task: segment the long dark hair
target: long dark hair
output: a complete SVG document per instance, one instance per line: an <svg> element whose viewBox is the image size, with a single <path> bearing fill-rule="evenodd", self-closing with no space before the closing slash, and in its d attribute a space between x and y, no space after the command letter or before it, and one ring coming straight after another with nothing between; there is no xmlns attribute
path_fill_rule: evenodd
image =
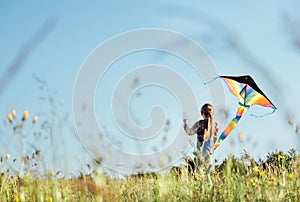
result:
<svg viewBox="0 0 300 202"><path fill-rule="evenodd" d="M201 109L201 113L205 120L206 118L207 122L207 133L205 133L204 140L206 141L214 136L215 130L215 126L213 117L214 113L213 105L207 103L203 105Z"/></svg>

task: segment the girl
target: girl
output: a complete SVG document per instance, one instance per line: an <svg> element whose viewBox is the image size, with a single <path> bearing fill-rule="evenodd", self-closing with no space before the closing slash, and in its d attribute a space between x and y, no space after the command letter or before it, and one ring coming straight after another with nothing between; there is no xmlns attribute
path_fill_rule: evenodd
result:
<svg viewBox="0 0 300 202"><path fill-rule="evenodd" d="M197 163L199 166L200 160L209 161L210 165L213 166L214 164L213 151L213 147L215 143L217 138L217 134L218 130L217 123L214 122L214 110L212 105L210 104L204 104L201 109L201 114L203 118L203 119L196 122L191 128L189 127L187 119L183 119L184 125L184 129L187 135L192 135L197 134L197 147L199 154L198 158L197 159Z"/></svg>

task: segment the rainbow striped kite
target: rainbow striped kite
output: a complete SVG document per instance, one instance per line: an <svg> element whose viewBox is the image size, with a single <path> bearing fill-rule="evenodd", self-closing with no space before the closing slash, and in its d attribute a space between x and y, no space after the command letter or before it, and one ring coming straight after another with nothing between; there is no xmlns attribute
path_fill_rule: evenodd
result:
<svg viewBox="0 0 300 202"><path fill-rule="evenodd" d="M275 106L265 95L259 88L252 78L248 75L244 75L246 76L236 76L238 77L230 76L220 76L217 78L221 78L227 85L231 93L236 96L239 100L239 104L237 112L236 117L232 119L232 120L222 133L216 142L214 146L214 149L218 148L222 141L228 136L231 131L235 128L243 114L253 105L260 105L265 107L269 107L274 109L272 113L277 109Z"/></svg>

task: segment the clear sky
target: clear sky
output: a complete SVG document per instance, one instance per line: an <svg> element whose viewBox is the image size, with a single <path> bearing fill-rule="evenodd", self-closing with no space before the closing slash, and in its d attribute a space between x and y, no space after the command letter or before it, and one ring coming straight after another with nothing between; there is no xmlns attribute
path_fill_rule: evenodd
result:
<svg viewBox="0 0 300 202"><path fill-rule="evenodd" d="M300 52L295 45L294 32L289 29L290 21L295 22L299 37L300 27L299 1L258 1L246 2L232 1L224 3L212 3L194 0L184 4L179 1L124 1L105 3L101 1L46 1L42 2L26 1L0 1L0 24L1 28L0 43L0 79L22 53L27 53L23 62L19 65L20 69L12 75L0 95L0 116L4 120L11 109L15 109L20 117L24 109L28 109L31 119L34 113L39 115L39 121L36 126L28 122L24 130L28 137L31 131L42 131L43 138L30 137L25 138L28 143L34 143L41 151L50 167L56 170L62 169L75 174L80 169L86 170L85 164L91 162L91 158L81 144L75 130L72 114L72 95L77 73L87 57L97 46L110 38L127 31L144 28L157 28L168 29L185 35L200 45L209 55L221 75L236 75L251 74L263 90L279 109L275 114L260 119L245 115L236 129L216 152L216 157L220 160L230 154L240 155L245 148L253 157L263 157L269 152L277 149L286 151L291 148L299 148L299 135L294 132L299 120L299 106L300 96L298 92L299 80ZM163 103L172 103L164 108L173 124L174 130L182 123L178 103L169 101L175 98L162 88L149 89L146 87L141 90L141 97L133 96L130 105L132 109L132 120L144 127L149 123L148 111L150 107L157 104L157 98L162 98ZM98 100L112 93L114 83L125 73L140 65L152 63L182 67L186 65L177 59L162 58L163 53L139 53L130 59L123 58L115 64L115 68L126 65L131 67L118 72L112 68L103 82L107 87L98 89L94 99ZM18 156L20 141L7 123L1 122L0 152L3 156L7 153ZM201 84L201 78L196 78L190 70L184 71L174 68L190 81L200 104L210 101L207 90ZM236 112L237 100L226 90L226 108L229 116L222 127L232 119ZM34 36L47 20L51 23L41 41L34 41ZM254 106L251 113L263 114L270 111ZM239 133L244 133L247 141L239 143ZM96 106L96 116L101 118L101 105ZM108 128L113 130L114 124L107 119ZM51 138L46 122L54 130ZM189 121L197 121L197 111ZM38 82L34 75L47 83ZM222 114L217 111L216 116L221 119ZM293 122L294 126L288 125L289 120ZM50 160L55 158L55 164ZM235 141L234 145L228 143Z"/></svg>

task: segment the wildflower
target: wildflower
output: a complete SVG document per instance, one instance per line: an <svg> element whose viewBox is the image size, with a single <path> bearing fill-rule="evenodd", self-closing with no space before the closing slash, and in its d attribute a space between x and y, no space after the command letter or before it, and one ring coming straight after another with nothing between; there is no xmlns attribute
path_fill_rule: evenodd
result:
<svg viewBox="0 0 300 202"><path fill-rule="evenodd" d="M281 159L285 159L285 156L283 155L278 155L278 158Z"/></svg>
<svg viewBox="0 0 300 202"><path fill-rule="evenodd" d="M276 178L272 177L269 179L269 182L271 186L274 185L275 179Z"/></svg>
<svg viewBox="0 0 300 202"><path fill-rule="evenodd" d="M30 173L26 173L25 175L25 179L26 177L28 179L30 175L28 174Z"/></svg>
<svg viewBox="0 0 300 202"><path fill-rule="evenodd" d="M256 186L256 183L254 179L252 178L251 177L250 182L252 186Z"/></svg>
<svg viewBox="0 0 300 202"><path fill-rule="evenodd" d="M36 123L38 119L38 116L36 114L33 118L33 123Z"/></svg>
<svg viewBox="0 0 300 202"><path fill-rule="evenodd" d="M53 202L53 198L50 196L48 201L51 202Z"/></svg>
<svg viewBox="0 0 300 202"><path fill-rule="evenodd" d="M259 173L259 169L256 165L253 170L255 174L256 173Z"/></svg>
<svg viewBox="0 0 300 202"><path fill-rule="evenodd" d="M8 121L11 123L12 123L13 119L12 113L11 115L10 112L7 116Z"/></svg>
<svg viewBox="0 0 300 202"><path fill-rule="evenodd" d="M10 154L8 152L6 155L6 156L7 161L10 157Z"/></svg>
<svg viewBox="0 0 300 202"><path fill-rule="evenodd" d="M52 170L49 172L50 176L55 176L55 172Z"/></svg>
<svg viewBox="0 0 300 202"><path fill-rule="evenodd" d="M293 180L294 178L293 172L292 174L291 172L288 176L289 181L290 180Z"/></svg>
<svg viewBox="0 0 300 202"><path fill-rule="evenodd" d="M26 121L28 119L29 113L27 110L24 110L22 121Z"/></svg>
<svg viewBox="0 0 300 202"><path fill-rule="evenodd" d="M20 202L20 198L17 194L17 196L15 196L15 202Z"/></svg>
<svg viewBox="0 0 300 202"><path fill-rule="evenodd" d="M262 178L263 177L265 176L265 172L263 170L259 172L259 174Z"/></svg>
<svg viewBox="0 0 300 202"><path fill-rule="evenodd" d="M16 117L16 110L14 109L12 109L11 113L14 118Z"/></svg>

